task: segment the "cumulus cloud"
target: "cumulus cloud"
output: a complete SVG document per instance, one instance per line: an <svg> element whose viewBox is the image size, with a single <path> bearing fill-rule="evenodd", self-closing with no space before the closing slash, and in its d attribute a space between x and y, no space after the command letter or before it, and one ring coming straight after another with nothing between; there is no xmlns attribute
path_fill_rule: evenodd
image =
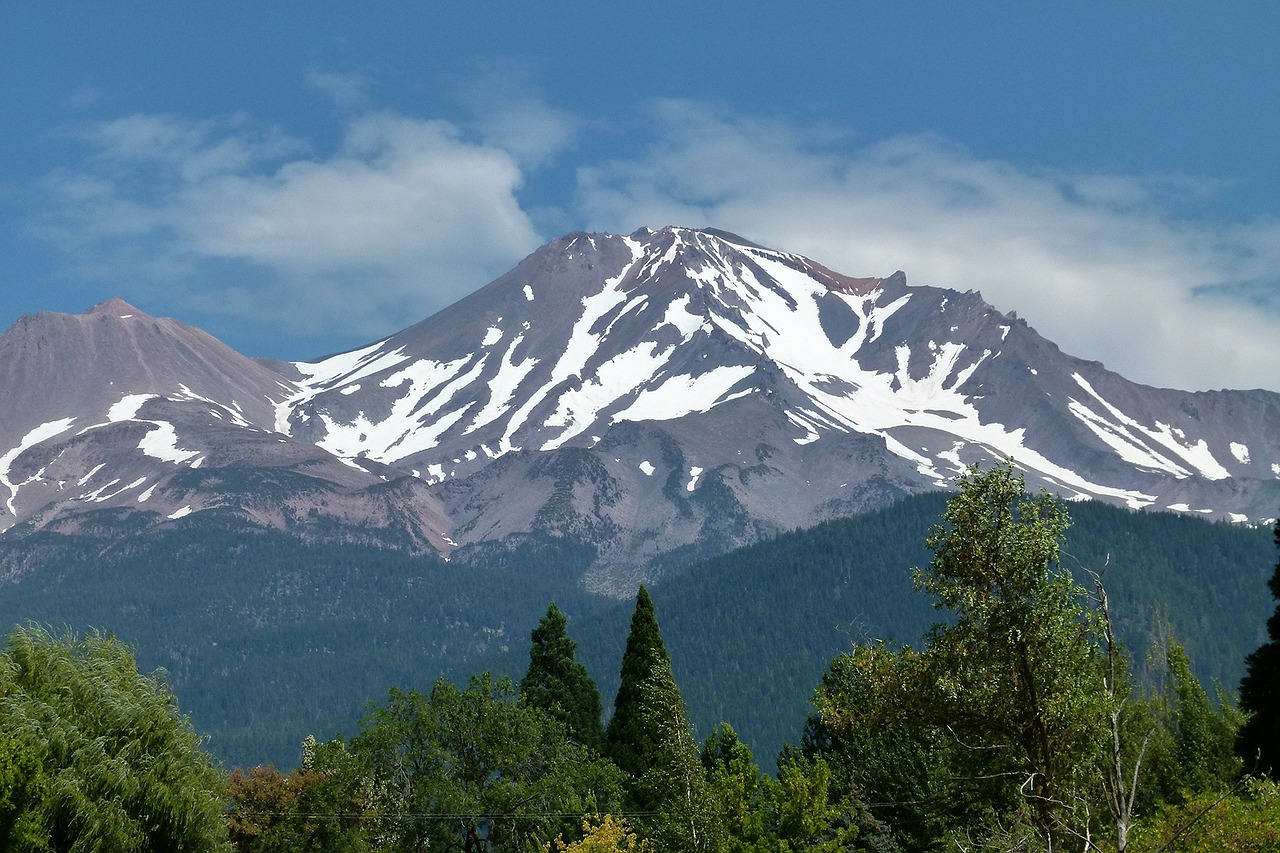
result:
<svg viewBox="0 0 1280 853"><path fill-rule="evenodd" d="M349 121L340 149L323 154L279 131L256 126L244 119L198 123L170 116L135 116L95 126L87 136L96 151L82 168L53 175L48 182L60 203L39 232L67 248L82 273L132 282L142 278L167 301L300 334L335 332L371 338L421 319L503 272L541 241L515 197L524 177L512 153L470 140L453 124L374 112Z"/></svg>
<svg viewBox="0 0 1280 853"><path fill-rule="evenodd" d="M655 136L642 155L580 170L577 203L583 219L609 231L672 223L725 228L767 245L804 254L850 275L884 275L903 268L912 283L979 291L1001 311L1015 311L1069 353L1098 360L1134 381L1192 389L1278 387L1274 366L1280 363L1280 307L1276 303L1280 224L1263 222L1225 226L1179 219L1171 212L1182 194L1213 191L1186 179L1036 172L981 158L933 137L904 137L864 143L773 122L728 115L702 104L672 101L655 106Z"/></svg>

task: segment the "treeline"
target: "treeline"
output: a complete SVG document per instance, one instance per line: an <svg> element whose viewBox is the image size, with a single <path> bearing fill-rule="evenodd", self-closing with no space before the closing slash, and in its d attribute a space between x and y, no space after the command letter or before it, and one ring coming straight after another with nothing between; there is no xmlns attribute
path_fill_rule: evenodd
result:
<svg viewBox="0 0 1280 853"><path fill-rule="evenodd" d="M1280 792L1271 780L1280 763L1280 611L1269 622L1269 640L1249 657L1240 709L1223 688L1207 694L1172 631L1147 655L1143 680L1116 632L1115 603L1100 573L1083 585L1063 566L1059 549L1068 521L1066 507L1046 495L1026 496L1022 479L1007 465L967 474L925 541L931 557L913 584L942 614L917 647L864 638L827 664L799 741L782 749L770 774L726 723L697 743L647 589L637 595L607 728L597 686L581 663L564 614L553 604L531 635L527 668L519 684L485 673L460 685L442 678L425 692L395 688L369 708L354 736L304 742L302 766L288 774L266 766L219 775L162 681L141 676L123 645L96 634L80 641L29 628L11 634L0 665L0 849L11 850L464 851L539 850L771 851L1062 850L1130 851L1275 849L1280 837ZM1280 600L1279 564L1270 587Z"/></svg>

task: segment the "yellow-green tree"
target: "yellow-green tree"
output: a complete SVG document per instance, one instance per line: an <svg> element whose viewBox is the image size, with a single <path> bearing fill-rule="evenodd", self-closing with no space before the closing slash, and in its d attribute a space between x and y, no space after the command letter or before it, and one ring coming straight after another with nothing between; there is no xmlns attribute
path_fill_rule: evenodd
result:
<svg viewBox="0 0 1280 853"><path fill-rule="evenodd" d="M214 766L187 718L179 713L175 699L161 677L140 674L130 648L112 637L99 634L56 636L38 627L14 629L0 654L0 731L5 732L5 753L37 757L42 778L36 796L27 796L16 820L24 823L27 842L45 845L26 848L57 851L76 850L219 851L227 849L223 776Z"/></svg>
<svg viewBox="0 0 1280 853"><path fill-rule="evenodd" d="M627 820L608 814L593 818L584 817L582 823L582 839L576 842L566 843L561 836L553 843L544 846L545 853L653 853L653 844L649 840L639 837L630 827Z"/></svg>

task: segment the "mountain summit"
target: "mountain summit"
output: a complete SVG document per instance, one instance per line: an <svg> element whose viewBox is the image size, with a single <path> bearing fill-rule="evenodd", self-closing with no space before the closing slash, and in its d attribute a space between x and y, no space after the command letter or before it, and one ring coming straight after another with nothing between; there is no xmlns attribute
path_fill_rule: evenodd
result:
<svg viewBox="0 0 1280 853"><path fill-rule="evenodd" d="M284 467L353 494L381 483L414 496L380 517L383 528L422 512L407 540L452 552L540 537L578 541L591 548L592 578L609 585L677 552L688 558L883 504L903 494L944 487L966 464L1013 457L1033 485L1081 498L1237 520L1264 520L1280 505L1280 395L1262 391L1182 392L1133 384L1098 364L1066 356L1022 321L993 309L980 295L909 285L903 273L857 279L723 232L670 227L625 235L571 233L537 250L509 273L425 321L356 351L291 366L288 380L174 321L150 319L115 299L83 315L24 318L0 339L0 393L32 402L0 416L0 498L8 491L9 523L72 516L86 498L69 473L54 480L49 466L83 430L128 422L134 432L173 429L172 446L192 455L158 460L177 470L233 464L252 468L281 467L271 454L244 458L245 434L298 455ZM156 415L184 405L200 413L201 423Z"/></svg>

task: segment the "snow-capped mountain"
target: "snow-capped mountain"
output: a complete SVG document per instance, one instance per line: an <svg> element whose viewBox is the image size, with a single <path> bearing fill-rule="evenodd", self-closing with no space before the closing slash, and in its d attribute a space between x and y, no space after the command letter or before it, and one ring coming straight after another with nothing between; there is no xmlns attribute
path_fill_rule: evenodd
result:
<svg viewBox="0 0 1280 853"><path fill-rule="evenodd" d="M716 551L779 531L876 506L905 493L943 487L968 463L1013 457L1032 483L1067 496L1244 521L1265 521L1280 507L1280 395L1263 391L1184 392L1136 385L1092 362L1072 359L1021 321L984 303L980 295L909 285L901 272L882 278L850 278L797 255L766 249L724 232L668 228L629 235L573 234L551 242L494 282L425 321L352 353L272 368L239 356L196 330L109 302L80 317L26 317L0 339L0 462L0 527L70 520L87 508L155 509L163 519L217 504L250 503L257 517L283 523L325 509L354 526L414 526L409 539L448 550L536 535L579 539L595 548L597 577L639 571L661 553ZM251 481L234 495L211 493L206 483L228 469L284 472L306 481L283 516Z"/></svg>
<svg viewBox="0 0 1280 853"><path fill-rule="evenodd" d="M114 298L79 316L47 313L21 318L0 340L0 532L14 527L74 529L87 522L101 523L103 510L150 513L160 522L213 508L230 508L257 522L349 538L384 531L395 541L423 547L441 546L448 522L426 485L371 463L360 465L271 430L277 405L300 392L298 386L264 366L245 358L201 331L170 319L153 318Z"/></svg>

